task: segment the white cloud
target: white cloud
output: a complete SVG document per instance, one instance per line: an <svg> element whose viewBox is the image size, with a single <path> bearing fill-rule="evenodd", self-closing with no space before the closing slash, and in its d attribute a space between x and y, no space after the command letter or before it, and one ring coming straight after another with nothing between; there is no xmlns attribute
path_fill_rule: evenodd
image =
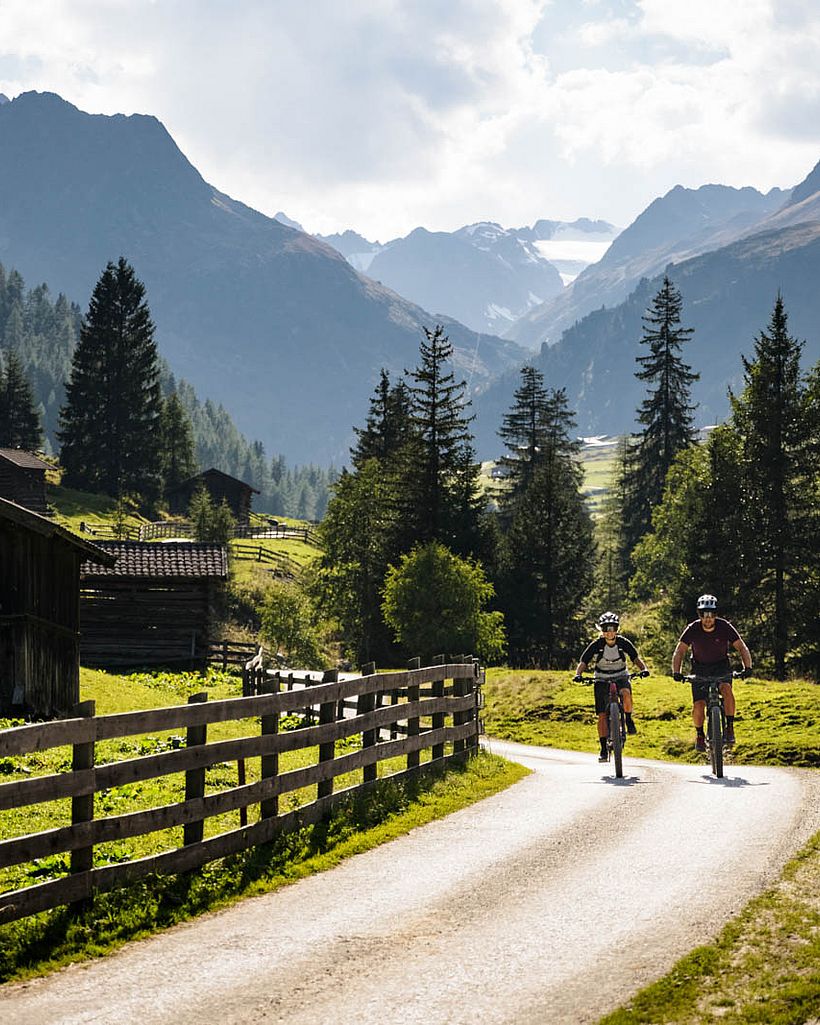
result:
<svg viewBox="0 0 820 1025"><path fill-rule="evenodd" d="M519 225L543 217L603 216L623 224L676 182L694 186L710 181L763 186L795 184L816 162L820 35L816 5L808 0L688 0L684 6L664 0L553 0L313 0L305 5L286 0L105 0L0 0L0 92L50 88L90 112L156 113L207 181L269 214L281 208L315 231L353 227L383 239L421 224L438 229L489 218Z"/></svg>

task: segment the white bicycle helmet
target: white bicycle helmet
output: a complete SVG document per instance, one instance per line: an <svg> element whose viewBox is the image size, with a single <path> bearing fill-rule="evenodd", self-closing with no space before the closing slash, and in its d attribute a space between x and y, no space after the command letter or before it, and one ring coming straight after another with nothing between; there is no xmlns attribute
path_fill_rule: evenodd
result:
<svg viewBox="0 0 820 1025"><path fill-rule="evenodd" d="M716 611L718 602L716 596L709 594L702 594L697 601L697 610L700 611L707 610Z"/></svg>
<svg viewBox="0 0 820 1025"><path fill-rule="evenodd" d="M619 626L619 616L612 612L606 612L601 615L597 621L597 625L602 631L609 627L613 627L617 630Z"/></svg>

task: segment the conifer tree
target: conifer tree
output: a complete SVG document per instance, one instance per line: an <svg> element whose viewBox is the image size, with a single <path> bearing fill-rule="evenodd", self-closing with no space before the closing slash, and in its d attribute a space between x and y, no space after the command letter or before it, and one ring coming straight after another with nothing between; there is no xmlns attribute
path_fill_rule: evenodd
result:
<svg viewBox="0 0 820 1025"><path fill-rule="evenodd" d="M469 425L473 418L465 412L465 381L456 382L450 366L452 347L440 324L432 331L426 328L420 344L420 365L408 374L413 383L409 387L413 436L405 447L397 482L398 514L401 536L394 551L399 554L418 544L437 539L459 555L475 554L480 548L480 500L477 487L478 466L475 462Z"/></svg>
<svg viewBox="0 0 820 1025"><path fill-rule="evenodd" d="M193 434L190 419L176 392L172 392L162 403L160 422L162 473L164 491L169 491L198 472L198 467L195 456Z"/></svg>
<svg viewBox="0 0 820 1025"><path fill-rule="evenodd" d="M525 366L521 371L522 383L515 393L513 406L505 416L499 434L509 451L499 460L508 470L509 486L502 498L503 505L509 508L530 484L538 468L557 456L570 457L577 455L581 445L574 436L575 418L568 405L565 389L548 389L544 386L542 374L533 367Z"/></svg>
<svg viewBox="0 0 820 1025"><path fill-rule="evenodd" d="M410 396L406 383L402 380L391 386L388 370L381 369L380 378L370 402L370 407L364 428L354 428L357 438L356 446L351 450L351 460L354 467L359 468L369 457L386 461L397 455L413 434L410 407Z"/></svg>
<svg viewBox="0 0 820 1025"><path fill-rule="evenodd" d="M766 627L776 678L785 678L787 657L805 569L806 552L816 548L816 536L811 535L816 495L811 479L812 418L806 415L807 392L800 368L802 344L788 333L788 319L782 298L778 293L767 331L762 331L755 342L754 359L743 358L745 386L740 396L731 395L733 425L740 435L744 459L743 502L747 520L754 530L754 571L749 582L750 593Z"/></svg>
<svg viewBox="0 0 820 1025"><path fill-rule="evenodd" d="M694 330L681 327L682 297L668 277L664 276L662 285L642 319L644 325L641 343L649 347L649 354L637 357L640 367L635 376L649 385L649 392L638 412L638 421L644 429L633 438L622 484L625 495L623 523L628 552L651 527L652 508L661 501L667 474L678 453L695 441L690 395L691 385L700 377L681 359L680 350Z"/></svg>
<svg viewBox="0 0 820 1025"><path fill-rule="evenodd" d="M582 635L584 603L592 585L595 548L591 518L581 492L582 472L574 457L579 445L573 437L574 419L562 390L547 393L540 412L539 444L533 448L533 465L526 484L520 483L509 506L510 521L503 548L499 595L508 630L510 659L516 665L553 666L567 664Z"/></svg>
<svg viewBox="0 0 820 1025"><path fill-rule="evenodd" d="M36 451L42 448L43 438L40 414L35 404L32 388L23 371L21 363L15 352L10 350L5 357L5 368L0 368L0 447L24 449L30 451Z"/></svg>
<svg viewBox="0 0 820 1025"><path fill-rule="evenodd" d="M58 435L62 445L61 459L70 485L111 495L135 494L150 504L160 492L159 425L161 396L154 328L145 298L145 289L126 260L121 257L116 265L109 263L96 284L75 353Z"/></svg>

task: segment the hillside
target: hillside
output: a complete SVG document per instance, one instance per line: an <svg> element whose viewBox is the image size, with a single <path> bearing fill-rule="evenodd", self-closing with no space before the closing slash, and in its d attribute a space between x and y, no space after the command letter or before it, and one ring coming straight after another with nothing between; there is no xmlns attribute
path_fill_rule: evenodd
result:
<svg viewBox="0 0 820 1025"><path fill-rule="evenodd" d="M398 373L415 363L422 326L434 324L434 316L373 281L360 276L336 250L317 239L248 208L207 183L183 155L161 123L151 116L90 116L53 94L25 93L0 107L0 179L15 202L0 206L0 260L17 267L27 280L49 281L50 287L83 302L107 261L125 254L146 286L160 350L174 371L231 412L242 432L261 439L269 451L284 451L290 461L327 463L342 460L382 365ZM522 357L517 344L468 330L454 320L445 319L459 367L476 389Z"/></svg>
<svg viewBox="0 0 820 1025"><path fill-rule="evenodd" d="M804 365L808 367L820 359L820 291L815 287L820 273L820 218L758 232L714 251L669 266L668 273L683 295L683 324L695 330L683 356L701 377L691 391L696 404L696 426L703 427L723 419L728 411L727 387L739 388L742 382L741 354L751 354L756 336L767 326L777 293L783 294L791 333L805 342ZM660 286L662 276L642 280L625 301L610 309L596 309L566 331L556 346L543 346L534 362L551 387L566 387L570 405L577 410L579 434L617 434L632 431L635 411L646 392L634 376L642 329L641 318ZM506 374L478 401L475 429L481 458L490 458L497 451L496 424L510 404L518 375ZM814 199L802 200L810 209Z"/></svg>
<svg viewBox="0 0 820 1025"><path fill-rule="evenodd" d="M542 343L555 344L563 332L591 311L616 305L627 298L643 277L655 277L670 263L684 260L725 245L751 230L785 202L789 194L775 188L765 195L752 188L737 189L719 185L705 185L695 190L677 186L651 203L614 241L600 260L587 268L557 297L533 309L513 325L507 334L527 347L538 348Z"/></svg>

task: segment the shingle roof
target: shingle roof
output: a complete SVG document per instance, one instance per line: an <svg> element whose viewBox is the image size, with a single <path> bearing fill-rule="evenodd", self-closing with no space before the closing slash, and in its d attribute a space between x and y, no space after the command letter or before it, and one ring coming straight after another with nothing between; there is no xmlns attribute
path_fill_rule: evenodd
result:
<svg viewBox="0 0 820 1025"><path fill-rule="evenodd" d="M49 469L49 464L32 453L21 449L5 448L0 448L0 457L22 468L26 468L44 470Z"/></svg>
<svg viewBox="0 0 820 1025"><path fill-rule="evenodd" d="M113 568L102 568L85 562L81 568L81 577L158 578L180 578L197 579L213 577L227 579L227 551L224 545L214 543L196 542L137 542L99 541L96 546L117 558Z"/></svg>

